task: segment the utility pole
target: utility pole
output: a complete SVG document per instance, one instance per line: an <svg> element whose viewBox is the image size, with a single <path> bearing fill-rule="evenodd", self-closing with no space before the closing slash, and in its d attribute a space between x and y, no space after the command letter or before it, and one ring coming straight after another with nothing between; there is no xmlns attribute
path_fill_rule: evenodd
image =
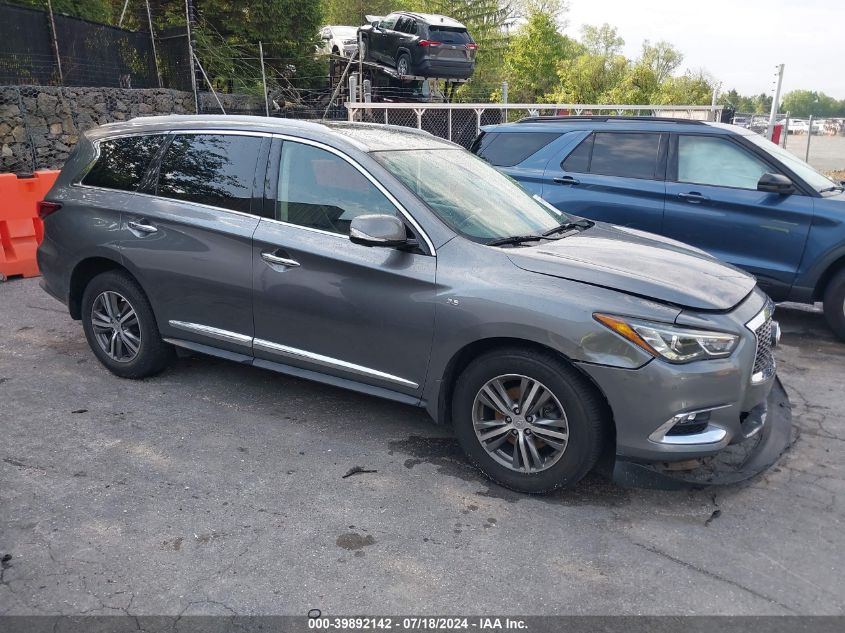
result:
<svg viewBox="0 0 845 633"><path fill-rule="evenodd" d="M161 74L157 57L154 31L149 0L145 0L147 16L152 48L152 53L154 60L159 89L163 87Z"/></svg>
<svg viewBox="0 0 845 633"><path fill-rule="evenodd" d="M56 58L57 68L59 76L60 85L64 86L63 74L57 38L56 28L55 23L51 0L47 0L52 37Z"/></svg>
<svg viewBox="0 0 845 633"><path fill-rule="evenodd" d="M359 29L357 34L358 42L358 85L363 92L363 44L362 35ZM356 96L351 100L356 101L363 101L363 94L359 95L356 91Z"/></svg>
<svg viewBox="0 0 845 633"><path fill-rule="evenodd" d="M200 110L196 71L194 63L195 54L194 54L193 31L193 16L194 10L192 0L185 0L186 20L186 28L187 34L190 71L192 89L194 94L195 107L195 111L198 115Z"/></svg>
<svg viewBox="0 0 845 633"><path fill-rule="evenodd" d="M721 81L714 86L712 95L711 104L712 109L711 113L714 122L717 121L717 113L716 108L719 94L721 86Z"/></svg>
<svg viewBox="0 0 845 633"><path fill-rule="evenodd" d="M780 64L776 67L778 68L777 77L777 83L771 109L769 121L767 129L766 138L771 141L773 137L773 132L779 104L784 70L784 64Z"/></svg>
<svg viewBox="0 0 845 633"><path fill-rule="evenodd" d="M259 41L259 45L260 63L264 95L265 109L265 115L269 117L269 100L266 78L263 53L263 45L261 41Z"/></svg>

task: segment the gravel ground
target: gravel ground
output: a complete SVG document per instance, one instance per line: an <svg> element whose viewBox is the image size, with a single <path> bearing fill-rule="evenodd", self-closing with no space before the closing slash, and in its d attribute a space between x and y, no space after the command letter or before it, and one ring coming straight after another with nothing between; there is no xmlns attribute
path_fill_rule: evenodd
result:
<svg viewBox="0 0 845 633"><path fill-rule="evenodd" d="M778 308L785 334L778 354L781 378L792 400L799 438L773 469L748 484L718 490L676 493L623 489L593 475L573 490L546 497L523 497L490 484L465 463L447 429L431 424L420 410L206 357L183 359L159 377L134 383L111 376L93 359L78 324L31 279L0 284L0 554L0 614L304 614L313 607L328 613L660 614L843 614L845 586L845 416L841 402L845 344L835 341L817 310ZM355 465L376 471L342 478Z"/></svg>
<svg viewBox="0 0 845 633"><path fill-rule="evenodd" d="M845 170L845 136L827 136L815 135L811 137L808 162L820 172L827 173L837 170ZM801 159L805 159L808 136L792 134L788 136L786 148Z"/></svg>

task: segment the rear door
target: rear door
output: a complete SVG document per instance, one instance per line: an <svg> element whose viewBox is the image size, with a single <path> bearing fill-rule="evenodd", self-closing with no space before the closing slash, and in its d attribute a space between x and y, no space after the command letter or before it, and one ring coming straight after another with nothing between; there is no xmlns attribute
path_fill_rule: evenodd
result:
<svg viewBox="0 0 845 633"><path fill-rule="evenodd" d="M162 335L206 344L248 354L253 333L252 312L252 236L259 222L262 191L259 184L256 198L256 167L263 153L265 166L270 138L242 133L204 131L174 133L160 158L157 171L140 193L131 198L123 217L121 250L126 264L138 278L150 298Z"/></svg>
<svg viewBox="0 0 845 633"><path fill-rule="evenodd" d="M803 252L813 215L813 198L799 193L782 195L757 191L757 182L763 173L781 173L776 166L730 137L709 135L673 134L669 163L666 206L663 232L668 236L698 247L757 276L761 286L776 299L785 297L794 280Z"/></svg>
<svg viewBox="0 0 845 633"><path fill-rule="evenodd" d="M657 233L662 230L665 192L665 165L669 134L659 132L621 131L598 131L590 134L571 152L550 161L545 170L542 195L546 200L563 211L594 219Z"/></svg>

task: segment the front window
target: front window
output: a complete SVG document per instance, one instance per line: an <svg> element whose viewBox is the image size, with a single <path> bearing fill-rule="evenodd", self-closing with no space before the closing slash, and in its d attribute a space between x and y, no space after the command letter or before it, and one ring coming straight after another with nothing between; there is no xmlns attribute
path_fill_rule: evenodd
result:
<svg viewBox="0 0 845 633"><path fill-rule="evenodd" d="M534 198L513 180L473 155L459 149L430 149L426 150L402 150L373 152L374 158L413 192L454 231L472 240L485 243L508 237L541 234L567 222L569 218L549 205Z"/></svg>
<svg viewBox="0 0 845 633"><path fill-rule="evenodd" d="M795 156L790 152L773 143L764 137L756 134L743 137L748 140L785 165L812 188L819 192L824 191L829 191L836 187L836 183L820 173L808 164Z"/></svg>
<svg viewBox="0 0 845 633"><path fill-rule="evenodd" d="M755 190L762 174L773 171L769 165L730 141L722 138L707 136L680 135L678 139L678 182Z"/></svg>
<svg viewBox="0 0 845 633"><path fill-rule="evenodd" d="M348 162L338 156L323 149L300 143L285 141L282 150L275 215L275 219L300 226L348 236L352 218L364 214L384 214L397 215L396 208L376 187Z"/></svg>

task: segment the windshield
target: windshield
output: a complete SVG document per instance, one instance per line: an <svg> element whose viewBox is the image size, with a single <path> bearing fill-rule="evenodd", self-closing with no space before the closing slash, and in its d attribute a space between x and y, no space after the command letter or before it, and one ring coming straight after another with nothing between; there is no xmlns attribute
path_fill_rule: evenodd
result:
<svg viewBox="0 0 845 633"><path fill-rule="evenodd" d="M795 156L790 152L771 142L761 135L753 134L744 137L783 163L809 185L817 191L822 191L838 184L821 174L808 164Z"/></svg>
<svg viewBox="0 0 845 633"><path fill-rule="evenodd" d="M373 152L373 157L402 182L424 202L452 229L471 240L485 243L512 236L535 235L552 230L570 218L546 203L534 198L513 180L477 157L461 149L429 149L425 150L398 150Z"/></svg>

